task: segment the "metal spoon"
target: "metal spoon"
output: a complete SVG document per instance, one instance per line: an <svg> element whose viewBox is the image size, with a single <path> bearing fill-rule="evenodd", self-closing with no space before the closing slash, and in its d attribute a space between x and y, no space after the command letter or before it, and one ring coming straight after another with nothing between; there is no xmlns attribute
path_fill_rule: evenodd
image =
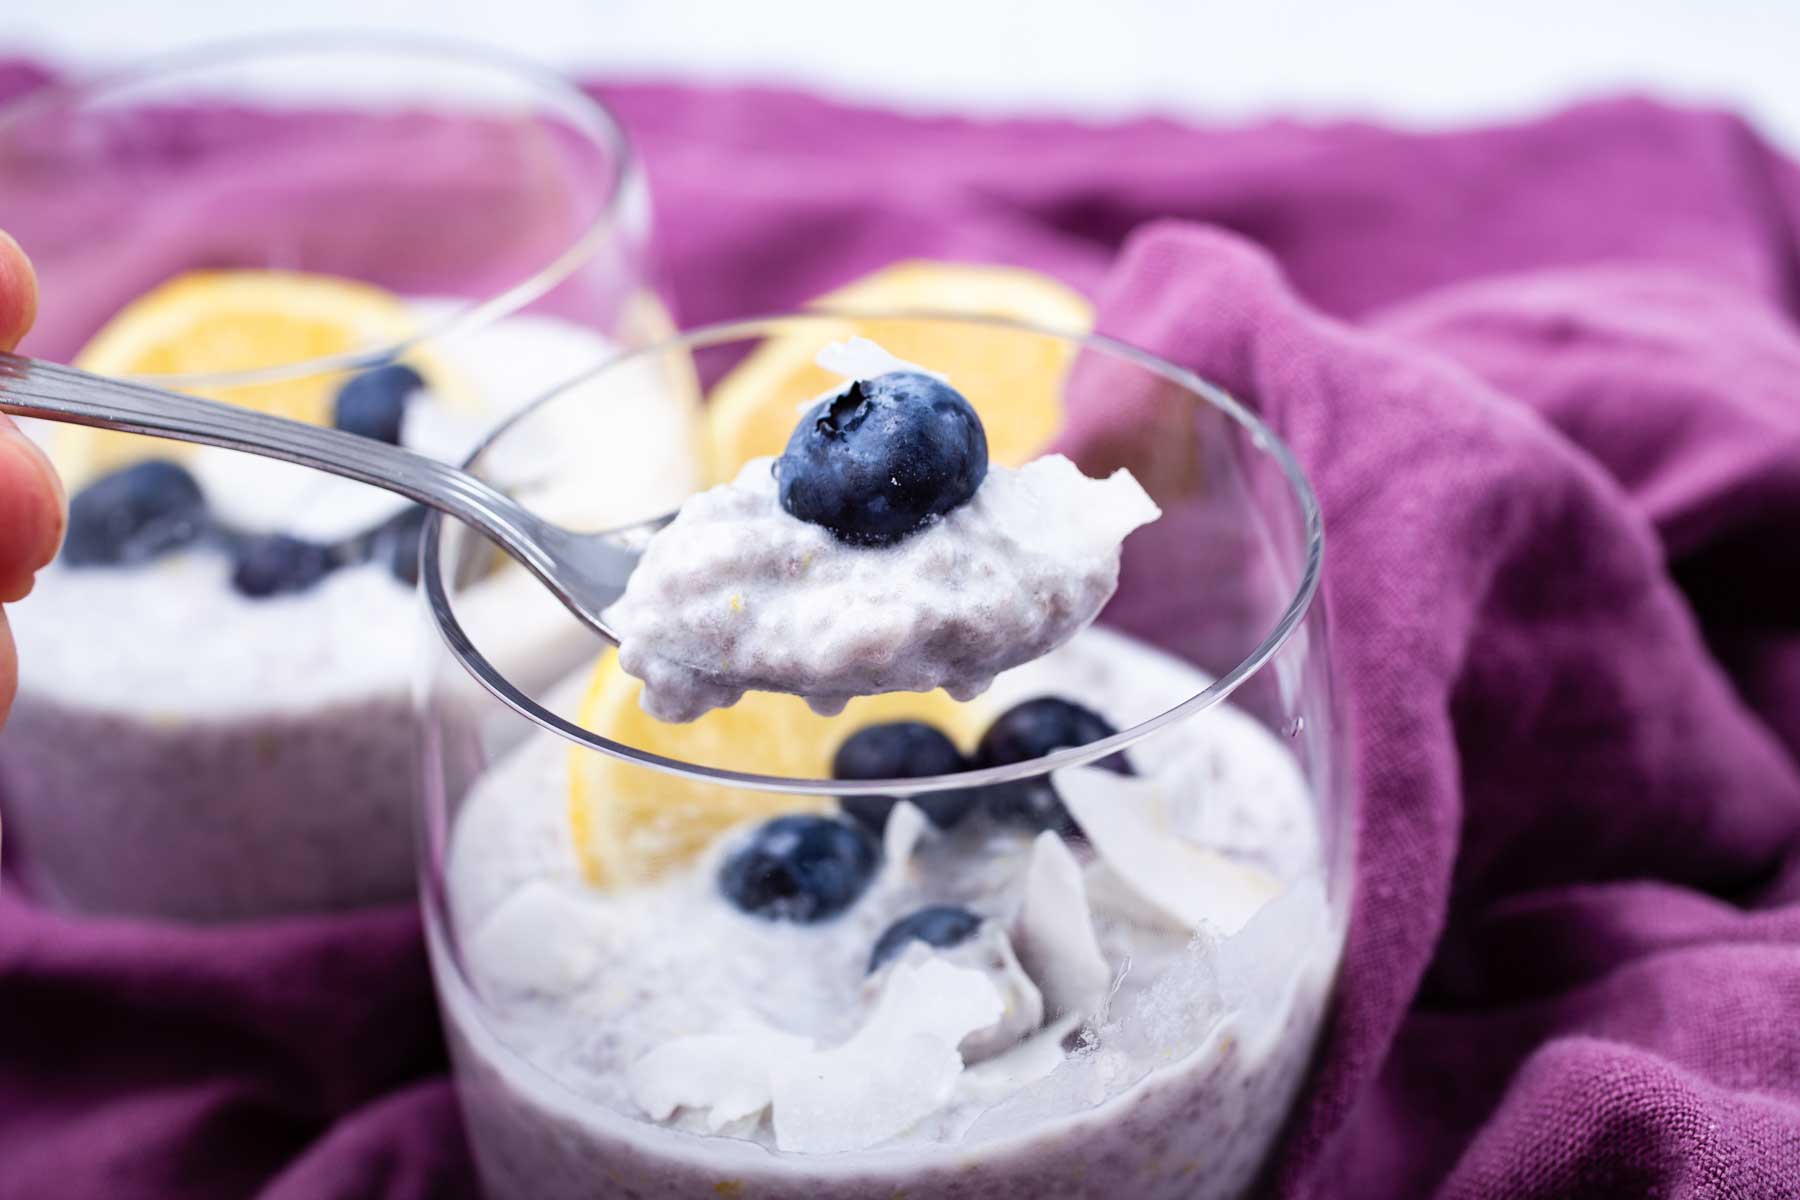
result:
<svg viewBox="0 0 1800 1200"><path fill-rule="evenodd" d="M620 639L600 615L620 597L650 535L668 523L673 515L606 532L575 532L540 518L488 484L456 467L368 438L16 355L0 353L0 412L221 447L291 462L389 490L444 512L477 529L535 574L571 612L611 642Z"/></svg>

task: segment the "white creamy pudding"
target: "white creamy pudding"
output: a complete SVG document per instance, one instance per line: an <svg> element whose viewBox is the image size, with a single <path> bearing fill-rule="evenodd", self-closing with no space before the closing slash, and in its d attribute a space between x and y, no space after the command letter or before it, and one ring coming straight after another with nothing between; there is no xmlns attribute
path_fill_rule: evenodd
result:
<svg viewBox="0 0 1800 1200"><path fill-rule="evenodd" d="M852 381L811 405L781 459L753 459L729 482L693 497L651 543L623 598L604 615L619 633L621 664L644 682L644 708L663 721L686 722L755 690L799 694L820 714L836 714L852 696L941 688L965 700L986 691L997 674L1054 650L1091 622L1117 587L1121 543L1131 531L1158 518L1159 510L1127 471L1089 480L1067 458L1047 455L1016 470L987 466L985 438L971 408L944 380L861 341L828 348L819 361Z"/></svg>
<svg viewBox="0 0 1800 1200"><path fill-rule="evenodd" d="M822 527L798 520L780 509L771 459L751 460L734 480L688 500L673 523L656 536L623 598L605 614L620 632L622 664L646 683L645 708L660 719L683 722L734 702L750 689L800 694L821 714L835 714L852 696L943 687L960 700L980 695L1000 672L1049 652L1091 622L1117 585L1120 542L1129 531L1156 518L1157 510L1127 472L1092 481L1062 456L1047 456L1016 470L993 467L974 498L893 547L871 548L847 544Z"/></svg>
<svg viewBox="0 0 1800 1200"><path fill-rule="evenodd" d="M1026 816L1005 788L974 794L945 828L905 801L864 816L799 815L729 828L694 858L646 884L598 889L585 879L568 817L569 749L559 738L539 733L493 765L465 799L451 830L445 882L460 972L441 930L433 929L434 961L484 1179L496 1196L562 1198L643 1195L819 1196L1237 1196L1249 1185L1302 1077L1341 946L1342 926L1328 913L1314 800L1289 750L1253 719L1225 706L1135 745L1116 769L1078 768L1046 781L1074 820L1067 837ZM1052 654L1001 675L982 703L995 716L983 747L1023 728L1013 716L1051 703L1098 720L1134 721L1208 681L1181 662L1104 629L1089 629Z"/></svg>
<svg viewBox="0 0 1800 1200"><path fill-rule="evenodd" d="M410 695L418 619L412 581L422 511L389 493L288 465L219 450L169 449L170 468L121 491L121 514L188 496L206 529L171 532L185 541L168 548L103 545L111 516L100 511L40 578L31 598L8 609L22 653L21 692L0 749L7 822L35 887L71 907L214 920L404 899L413 884L411 816L415 772ZM521 314L431 347L432 377L371 398L397 424L399 444L442 459L459 461L505 413L603 359L607 342L565 321ZM669 506L692 488L690 430L646 401L644 410L594 422L632 430L623 446L665 490L645 489L646 474L624 473L616 489L593 489L585 516L604 525L609 503L624 521L651 515L642 504ZM536 584L513 570L467 591L467 605L507 606ZM537 622L510 631L521 639L568 637L567 622ZM450 306L423 300L413 308L427 326ZM585 425L564 432L591 441L597 429ZM78 489L73 504L96 508Z"/></svg>

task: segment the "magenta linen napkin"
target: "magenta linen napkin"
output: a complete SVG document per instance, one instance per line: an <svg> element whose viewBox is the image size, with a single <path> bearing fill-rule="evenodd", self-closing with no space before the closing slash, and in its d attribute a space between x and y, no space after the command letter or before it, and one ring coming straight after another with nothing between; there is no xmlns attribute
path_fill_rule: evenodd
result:
<svg viewBox="0 0 1800 1200"><path fill-rule="evenodd" d="M788 306L896 257L918 255L1033 264L1097 295L1104 329L1209 374L1261 410L1297 448L1323 498L1337 666L1357 733L1360 874L1344 980L1315 1077L1268 1182L1274 1195L1365 1197L1774 1197L1800 1192L1800 193L1800 174L1734 117L1628 100L1594 104L1520 126L1425 136L1356 125L1200 129L1158 120L1103 126L898 117L781 93L636 86L606 89L648 161L671 283L688 323ZM405 1198L472 1194L413 916L400 911L209 932L60 917L0 896L0 1197ZM54 226L53 212L0 213L0 224Z"/></svg>

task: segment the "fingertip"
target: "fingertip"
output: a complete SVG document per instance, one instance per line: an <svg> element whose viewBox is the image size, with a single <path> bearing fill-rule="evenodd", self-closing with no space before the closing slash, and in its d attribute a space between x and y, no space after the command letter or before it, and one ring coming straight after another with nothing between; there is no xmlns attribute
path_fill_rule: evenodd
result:
<svg viewBox="0 0 1800 1200"><path fill-rule="evenodd" d="M38 288L34 269L27 255L10 234L0 229L0 350L12 350L29 330L35 320L38 303Z"/></svg>
<svg viewBox="0 0 1800 1200"><path fill-rule="evenodd" d="M5 724L16 693L17 681L17 661L15 647L4 610L0 610L0 727Z"/></svg>
<svg viewBox="0 0 1800 1200"><path fill-rule="evenodd" d="M0 525L0 601L8 602L22 598L31 588L33 575L56 556L66 529L66 501L60 480L43 451L9 422L0 428L0 511L7 517Z"/></svg>

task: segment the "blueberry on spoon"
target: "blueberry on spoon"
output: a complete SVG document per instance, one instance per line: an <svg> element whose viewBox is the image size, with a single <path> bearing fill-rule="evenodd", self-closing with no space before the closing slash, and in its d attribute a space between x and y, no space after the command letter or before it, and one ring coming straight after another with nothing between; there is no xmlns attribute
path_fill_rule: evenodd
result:
<svg viewBox="0 0 1800 1200"><path fill-rule="evenodd" d="M1028 761L1061 749L1080 746L1114 735L1117 731L1105 718L1083 705L1058 697L1042 697L1018 704L998 717L983 736L975 753L975 766L983 768ZM1057 832L1066 837L1082 836L1078 825L1059 799L1049 777L1044 775L988 789L986 800L988 811L1001 822ZM1134 773L1121 753L1097 761L1092 765L1126 775Z"/></svg>
<svg viewBox="0 0 1800 1200"><path fill-rule="evenodd" d="M897 371L854 382L814 406L799 423L775 468L782 508L799 519L825 527L843 541L868 546L890 545L970 500L987 474L988 452L985 432L969 401L949 385L923 372Z"/></svg>
<svg viewBox="0 0 1800 1200"><path fill-rule="evenodd" d="M918 778L957 773L967 768L967 761L947 735L931 725L915 721L899 721L868 726L851 735L835 752L832 770L834 779L853 780ZM977 803L977 793L967 788L918 795L911 799L938 828L949 829L966 817ZM839 801L844 812L880 835L897 798L889 796L848 796Z"/></svg>

